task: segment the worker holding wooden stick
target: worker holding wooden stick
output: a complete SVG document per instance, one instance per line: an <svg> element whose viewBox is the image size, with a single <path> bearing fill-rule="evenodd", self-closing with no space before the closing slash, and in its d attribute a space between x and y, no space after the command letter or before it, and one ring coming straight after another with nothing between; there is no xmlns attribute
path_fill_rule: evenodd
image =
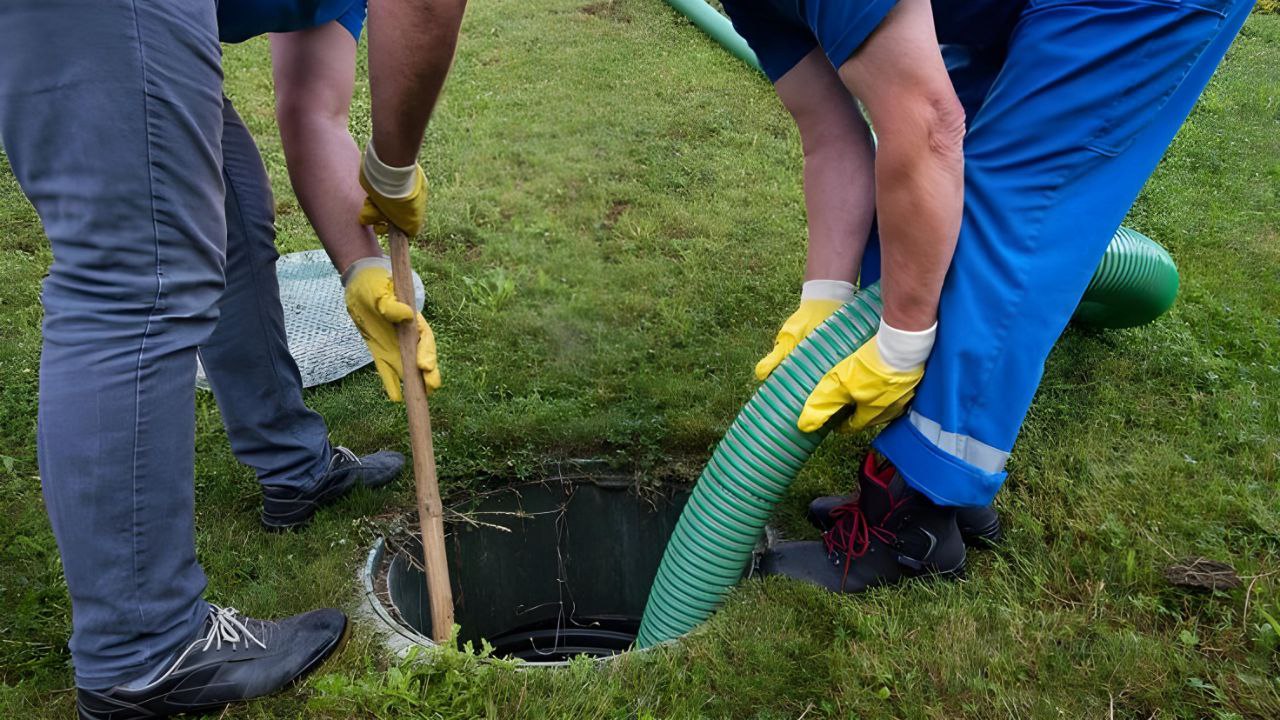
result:
<svg viewBox="0 0 1280 720"><path fill-rule="evenodd" d="M265 437L233 438L238 457L267 466L278 460L280 437L315 434L302 425L324 426L301 402L296 369L281 352L280 306L272 290L271 204L260 159L243 124L223 96L218 9L233 1L181 0L159 3L128 0L15 0L0 5L0 137L13 173L40 216L55 258L43 288L44 334L40 373L38 452L44 495L72 600L72 651L80 717L120 720L203 711L277 691L319 665L345 638L347 619L337 610L319 610L276 621L260 620L208 603L194 542L194 378L198 351L204 356L219 402L283 418L291 408L303 421L285 418ZM374 0L368 10L373 137L360 163L370 203L360 222L391 222L412 233L422 226L426 185L415 158L453 56L465 0ZM321 462L301 473L314 482L282 478L270 495L264 481L264 523L291 526L357 483L370 484L367 468L351 467L352 456L310 450ZM379 371L399 372L395 334L405 311L396 303L389 273L375 274L379 260L348 276L348 304L365 313L364 337L391 337ZM262 0L279 32L297 29L289 23L350 21L351 0ZM438 383L429 331L411 310L410 326L423 340L412 351L422 388ZM233 364L255 353L281 361L266 372L261 363ZM355 184L358 165L351 163L348 183Z"/></svg>

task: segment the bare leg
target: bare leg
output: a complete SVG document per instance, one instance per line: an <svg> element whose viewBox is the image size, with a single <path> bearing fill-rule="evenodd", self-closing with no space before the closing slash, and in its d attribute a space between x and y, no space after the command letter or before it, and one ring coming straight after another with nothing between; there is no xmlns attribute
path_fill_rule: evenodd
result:
<svg viewBox="0 0 1280 720"><path fill-rule="evenodd" d="M959 231L963 207L963 160L964 112L952 88L939 50L928 0L902 0L856 54L839 68L839 75L851 92L864 103L879 137L875 167L877 214L882 242L884 321L895 328L914 331L928 328L935 322L938 300Z"/></svg>
<svg viewBox="0 0 1280 720"><path fill-rule="evenodd" d="M868 128L854 100L821 50L815 49L776 82L776 91L797 124L804 149L804 184L809 233L808 258L804 280L826 279L853 282L869 233L875 210L874 153Z"/></svg>

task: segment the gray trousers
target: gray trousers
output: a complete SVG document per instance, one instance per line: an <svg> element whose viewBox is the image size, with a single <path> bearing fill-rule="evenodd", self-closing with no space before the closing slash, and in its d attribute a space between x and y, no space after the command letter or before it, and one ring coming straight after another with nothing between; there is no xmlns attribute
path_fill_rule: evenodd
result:
<svg viewBox="0 0 1280 720"><path fill-rule="evenodd" d="M194 380L197 352L201 353L236 456L266 483L310 488L325 469L330 451L324 421L303 404L299 374L287 350L274 268L273 202L265 172L251 137L223 94L214 0L6 0L0 7L0 137L16 177L41 218L55 257L41 294L44 308L38 428L38 455L47 509L61 554L73 608L72 650L78 686L105 688L144 674L196 633L208 609L201 597L207 581L196 559L194 537Z"/></svg>

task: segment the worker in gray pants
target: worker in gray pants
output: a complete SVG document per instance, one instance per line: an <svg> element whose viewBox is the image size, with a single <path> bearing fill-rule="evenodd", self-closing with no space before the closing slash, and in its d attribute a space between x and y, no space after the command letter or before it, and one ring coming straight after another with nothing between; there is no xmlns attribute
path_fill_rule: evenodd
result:
<svg viewBox="0 0 1280 720"><path fill-rule="evenodd" d="M45 310L40 377L38 453L46 503L63 562L73 610L72 651L80 717L121 719L202 710L276 691L323 661L346 635L346 617L338 610L320 610L277 621L255 620L204 601L205 577L196 560L194 542L194 381L197 353L201 354L237 457L257 470L264 494L263 522L273 528L305 523L318 507L358 485L381 485L398 475L404 458L385 452L363 458L329 445L324 420L303 405L299 374L287 351L274 270L273 205L265 172L248 132L223 94L215 3L210 0L10 0L0 10L0 139L17 180L41 218L55 257L41 294ZM462 0L433 0L425 10L398 0L385 0L369 20L381 54L371 53L378 153L389 170L422 173L415 160L426 123L451 60L463 6ZM381 194L375 182L369 204L401 225L421 225L421 208ZM380 68L400 68L397 78Z"/></svg>

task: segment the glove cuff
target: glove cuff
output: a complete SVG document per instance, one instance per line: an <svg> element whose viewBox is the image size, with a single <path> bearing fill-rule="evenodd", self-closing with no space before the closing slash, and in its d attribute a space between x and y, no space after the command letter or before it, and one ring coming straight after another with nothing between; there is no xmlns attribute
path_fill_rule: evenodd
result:
<svg viewBox="0 0 1280 720"><path fill-rule="evenodd" d="M392 270L391 261L389 257L381 256L372 256L353 261L342 274L341 281L344 288L361 272L366 269L374 267L384 268L389 275Z"/></svg>
<svg viewBox="0 0 1280 720"><path fill-rule="evenodd" d="M846 303L852 300L855 294L855 289L852 283L844 281L820 279L803 282L801 297L801 301L812 300L832 300Z"/></svg>
<svg viewBox="0 0 1280 720"><path fill-rule="evenodd" d="M900 330L888 325L882 318L877 335L877 347L882 361L888 366L899 371L910 371L918 369L928 359L936 338L937 323L924 331L908 331Z"/></svg>
<svg viewBox="0 0 1280 720"><path fill-rule="evenodd" d="M394 167L386 165L378 158L371 139L366 146L363 159L363 169L365 177L374 191L389 199L402 199L412 195L415 188L418 168L416 163L406 167Z"/></svg>

